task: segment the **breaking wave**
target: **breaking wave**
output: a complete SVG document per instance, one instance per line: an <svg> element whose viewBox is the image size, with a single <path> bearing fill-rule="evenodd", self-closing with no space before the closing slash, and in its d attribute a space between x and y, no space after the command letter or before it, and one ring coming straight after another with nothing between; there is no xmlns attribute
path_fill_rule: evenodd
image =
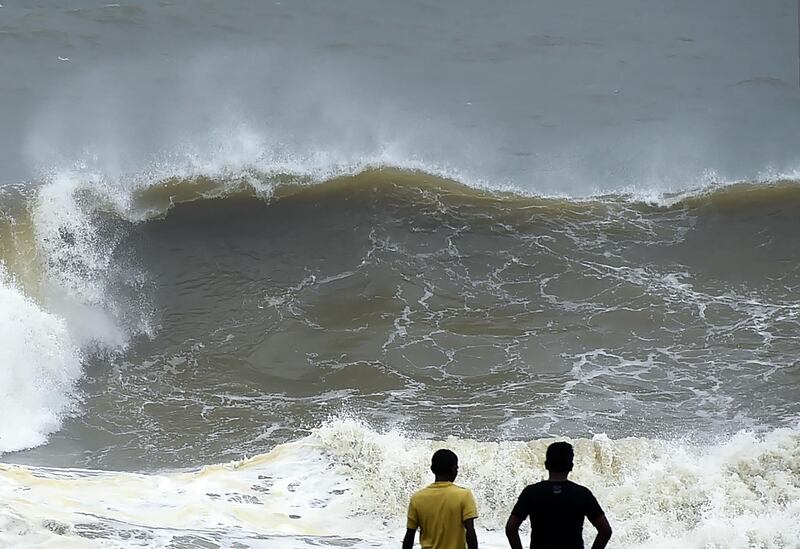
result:
<svg viewBox="0 0 800 549"><path fill-rule="evenodd" d="M502 186L494 189L482 183L458 181L445 170L420 171L413 166L387 167L365 165L299 169L288 164L273 166L269 171L216 169L209 173L194 173L203 166L168 172L161 171L115 180L82 172L63 172L34 187L5 187L1 197L0 237L2 306L0 316L8 342L4 361L11 365L0 386L7 410L19 410L19 422L6 423L0 432L0 450L9 451L41 444L60 424L61 418L76 408L75 384L81 375L81 360L88 353L123 351L133 336L152 336L159 330L155 313L159 306L147 297L148 269L124 249L132 226L165 217L177 205L210 200L255 200L269 203L297 199L325 204L368 194L373 201L417 207L421 217L439 211L470 212L491 217L499 212L512 212L507 219L496 219L499 224L531 212L554 223L618 224L621 232L643 220L672 212L682 219L694 217L706 218L743 212L753 214L751 233L771 222L773 212L795 208L800 202L800 185L792 179L718 185L678 194L645 197L631 193L579 198L525 196ZM668 238L681 238L686 226L667 227Z"/></svg>

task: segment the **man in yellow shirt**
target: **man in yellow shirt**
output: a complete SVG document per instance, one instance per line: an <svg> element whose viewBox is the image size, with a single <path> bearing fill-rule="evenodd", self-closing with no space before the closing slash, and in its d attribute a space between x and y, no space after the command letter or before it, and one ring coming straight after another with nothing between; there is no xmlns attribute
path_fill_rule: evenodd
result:
<svg viewBox="0 0 800 549"><path fill-rule="evenodd" d="M402 549L413 549L417 527L421 530L420 542L422 549L479 549L473 521L478 517L475 501L470 490L453 484L458 472L458 459L455 453L445 448L434 452L431 463L431 470L435 476L435 482L413 494L409 503L407 519L407 530L402 545Z"/></svg>

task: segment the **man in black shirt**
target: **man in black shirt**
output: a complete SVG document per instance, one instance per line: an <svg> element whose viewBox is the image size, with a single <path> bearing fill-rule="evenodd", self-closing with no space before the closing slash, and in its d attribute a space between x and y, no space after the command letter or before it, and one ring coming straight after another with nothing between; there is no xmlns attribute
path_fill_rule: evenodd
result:
<svg viewBox="0 0 800 549"><path fill-rule="evenodd" d="M512 549L523 549L519 534L519 526L529 515L531 524L531 549L584 549L582 530L584 517L588 518L598 531L591 549L604 549L609 541L612 531L603 511L591 491L587 488L567 480L568 474L572 470L574 453L571 445L565 442L556 442L549 446L546 453L545 467L549 472L549 479L527 486L522 492L508 519L505 529L507 538Z"/></svg>

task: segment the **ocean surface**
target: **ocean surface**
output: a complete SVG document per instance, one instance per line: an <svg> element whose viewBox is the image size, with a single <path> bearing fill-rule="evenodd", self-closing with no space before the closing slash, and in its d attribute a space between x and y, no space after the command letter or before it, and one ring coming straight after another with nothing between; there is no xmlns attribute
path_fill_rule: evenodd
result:
<svg viewBox="0 0 800 549"><path fill-rule="evenodd" d="M432 479L427 467L433 450L448 446L461 457L460 482L477 496L481 547L506 547L502 528L521 488L544 477L544 449L553 440L571 440L576 448L575 480L593 489L615 529L610 548L800 548L800 97L796 1L660 0L458 2L145 0L127 3L0 0L0 547L226 548L397 547L403 537L408 496Z"/></svg>

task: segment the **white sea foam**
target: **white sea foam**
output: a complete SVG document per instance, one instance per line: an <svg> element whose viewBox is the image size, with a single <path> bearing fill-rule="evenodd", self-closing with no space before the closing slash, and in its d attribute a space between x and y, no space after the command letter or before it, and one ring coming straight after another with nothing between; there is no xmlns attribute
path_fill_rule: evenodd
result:
<svg viewBox="0 0 800 549"><path fill-rule="evenodd" d="M67 543L92 534L100 546L160 546L179 539L257 547L301 547L325 545L395 547L403 532L405 507L410 493L430 481L429 457L434 448L451 447L460 457L460 483L472 488L478 502L481 541L484 547L505 547L501 528L521 488L543 476L543 454L549 439L524 442L484 442L453 438L443 441L419 440L397 432L378 433L356 420L340 418L313 431L311 435L250 459L188 472L137 474L0 466L1 520L19 527L5 529L1 542L24 542L54 531ZM671 441L636 438L612 440L603 435L573 441L577 450L573 479L592 488L614 526L613 546L624 548L791 547L800 537L800 432L781 428L760 437L744 431L729 439L700 446Z"/></svg>
<svg viewBox="0 0 800 549"><path fill-rule="evenodd" d="M44 310L24 294L5 272L0 262L0 418L0 453L32 447L43 443L47 435L59 429L64 415L72 409L74 384L81 374L81 352L74 343L63 319Z"/></svg>

